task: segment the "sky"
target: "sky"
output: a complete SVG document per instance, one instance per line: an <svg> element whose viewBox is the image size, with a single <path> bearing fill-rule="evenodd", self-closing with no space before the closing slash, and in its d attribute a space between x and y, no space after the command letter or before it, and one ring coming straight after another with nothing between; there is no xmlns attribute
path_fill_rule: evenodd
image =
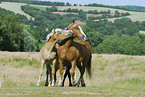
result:
<svg viewBox="0 0 145 97"><path fill-rule="evenodd" d="M129 5L144 6L145 8L145 0L42 0L40 1L45 1L60 2L66 2L64 3L68 2L72 4L83 4L81 5L88 4L95 3L107 5L114 5L112 6L120 5L118 6L123 5Z"/></svg>

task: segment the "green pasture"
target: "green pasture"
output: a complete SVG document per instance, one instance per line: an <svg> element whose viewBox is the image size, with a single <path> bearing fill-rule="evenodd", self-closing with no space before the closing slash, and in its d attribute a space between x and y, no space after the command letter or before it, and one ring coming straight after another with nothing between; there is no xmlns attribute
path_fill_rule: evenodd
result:
<svg viewBox="0 0 145 97"><path fill-rule="evenodd" d="M39 53L35 52L4 52L0 51L0 79L1 81L0 96L4 97L21 96L33 97L34 96L53 96L53 97L57 96L61 97L64 96L68 96L72 97L77 96L83 96L87 97L96 96L121 96L126 97L130 96L135 97L143 97L145 94L145 76L144 78L145 70L145 56L136 56L122 55L118 55L112 54L114 55L98 54L93 54L92 63L92 73L93 75L90 81L86 72L84 76L86 84L86 87L69 87L68 84L68 79L66 79L65 83L65 87L57 87L57 85L54 87L46 87L44 86L45 82L45 68L44 70L44 74L43 76L39 87L36 86L36 82L37 82L40 69L40 62ZM77 81L79 76L79 72L77 68L76 69L77 77ZM58 70L57 75L58 81L59 79L59 72Z"/></svg>

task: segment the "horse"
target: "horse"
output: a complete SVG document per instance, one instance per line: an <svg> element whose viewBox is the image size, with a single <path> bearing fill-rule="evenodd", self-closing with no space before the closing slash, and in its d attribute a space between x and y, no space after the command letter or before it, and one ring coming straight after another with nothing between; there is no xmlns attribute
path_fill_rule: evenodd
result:
<svg viewBox="0 0 145 97"><path fill-rule="evenodd" d="M73 36L63 40L58 48L57 52L58 58L60 69L60 79L61 79L59 83L60 86L63 86L64 84L64 80L62 74L63 76L63 68L64 64L67 66L71 67L71 75L73 84L74 86L74 79L75 69L76 65L78 67L81 74L79 79L77 83L77 86L79 86L81 80L81 82L82 86L86 86L85 85L83 77L85 71L85 67L86 68L90 78L91 76L91 48L89 44L85 41L73 41L73 40L75 37L80 38L78 37L82 38L79 40L85 40L86 36L83 32L80 26L81 24L82 23L78 21L74 22L76 21L73 18L73 22L72 24L68 26L67 30L71 30L75 33L78 33L73 35ZM80 31L83 36L83 38L81 35L81 37L77 35L79 32L80 34Z"/></svg>
<svg viewBox="0 0 145 97"><path fill-rule="evenodd" d="M70 30L64 30L60 29L56 28L58 29L54 29L53 28L52 33L48 34L47 37L47 41L41 49L40 51L41 61L41 68L39 78L37 84L38 87L40 82L40 81L43 74L43 72L42 72L44 64L46 64L46 70L47 68L46 75L46 81L45 86L49 86L54 86L56 79L55 70L57 66L58 62L57 61L56 54L56 50L55 45L57 41L63 40L72 36L73 34L74 33ZM49 85L48 84L48 75L50 72L50 80ZM53 62L53 68L51 73L51 68L50 64L52 64Z"/></svg>

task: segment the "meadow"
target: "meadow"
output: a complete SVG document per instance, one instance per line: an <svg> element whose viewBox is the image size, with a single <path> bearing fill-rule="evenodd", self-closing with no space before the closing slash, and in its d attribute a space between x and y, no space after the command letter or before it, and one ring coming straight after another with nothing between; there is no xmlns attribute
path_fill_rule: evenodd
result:
<svg viewBox="0 0 145 97"><path fill-rule="evenodd" d="M39 87L36 86L36 82L37 82L40 69L40 60L39 53L37 52L6 52L0 51L0 77L1 83L0 92L0 96L12 97L13 96L25 96L29 97L38 96L53 96L53 97L57 96L61 97L64 96L68 96L72 97L77 96L89 97L104 96L117 96L115 97L122 96L143 97L145 94L145 76L144 78L145 72L145 56L137 56L110 54L92 54L92 73L93 75L91 79L88 78L87 74L84 75L85 80L86 84L86 87L69 87L68 84L68 78L65 82L65 87L57 87L57 85L54 87L48 87L44 86L45 82L45 69L42 71L44 71L44 75L43 76ZM77 81L79 76L79 72L77 68L76 67L77 77ZM57 74L58 80L59 78L59 72L58 70Z"/></svg>
<svg viewBox="0 0 145 97"><path fill-rule="evenodd" d="M18 3L6 2L2 2L0 5L0 7L5 9L8 10L12 11L17 14L17 13L27 16L28 20L29 19L32 17L21 10L21 6L26 5L25 3Z"/></svg>

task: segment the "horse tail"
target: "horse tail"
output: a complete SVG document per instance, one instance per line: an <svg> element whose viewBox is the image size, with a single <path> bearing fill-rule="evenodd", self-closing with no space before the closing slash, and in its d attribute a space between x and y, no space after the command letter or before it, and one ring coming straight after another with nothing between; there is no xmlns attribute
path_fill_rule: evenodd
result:
<svg viewBox="0 0 145 97"><path fill-rule="evenodd" d="M90 57L86 67L86 69L88 73L90 80L92 76L91 66L91 63L92 55L90 53Z"/></svg>

